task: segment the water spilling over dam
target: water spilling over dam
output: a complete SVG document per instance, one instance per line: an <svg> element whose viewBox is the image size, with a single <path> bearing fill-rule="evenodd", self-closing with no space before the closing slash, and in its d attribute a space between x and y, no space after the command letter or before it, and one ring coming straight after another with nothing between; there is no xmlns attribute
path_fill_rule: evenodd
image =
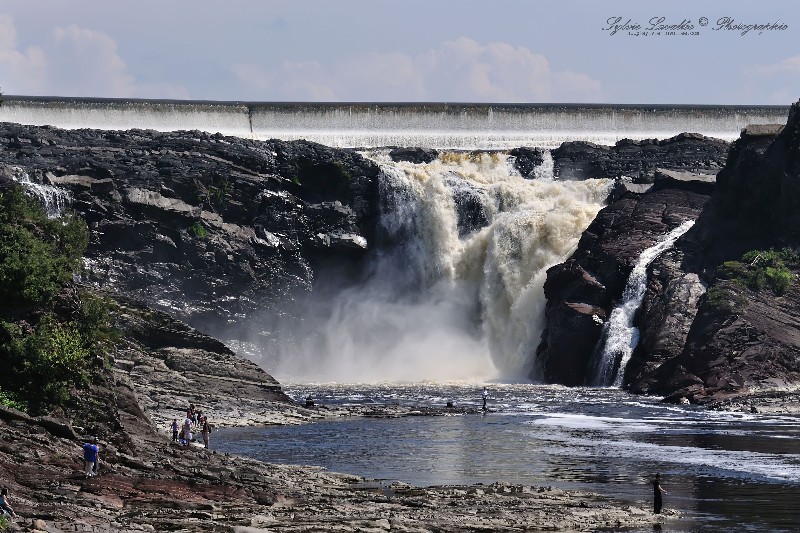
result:
<svg viewBox="0 0 800 533"><path fill-rule="evenodd" d="M269 103L26 97L7 96L0 110L0 121L34 125L49 125L67 129L88 128L114 130L149 129L158 131L197 130L260 140L274 138L284 140L304 139L335 147L419 146L446 149L507 149L522 146L557 147L561 142L578 140L609 145L621 139L667 138L683 132L692 132L727 140L734 140L747 124L785 123L786 106L732 106L561 104L325 103Z"/></svg>

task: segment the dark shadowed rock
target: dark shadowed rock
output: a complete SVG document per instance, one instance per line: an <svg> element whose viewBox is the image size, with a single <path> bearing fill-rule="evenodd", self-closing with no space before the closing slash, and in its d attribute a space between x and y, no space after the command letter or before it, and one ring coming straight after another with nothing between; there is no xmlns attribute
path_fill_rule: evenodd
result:
<svg viewBox="0 0 800 533"><path fill-rule="evenodd" d="M377 202L377 166L352 151L334 149L308 142L255 141L196 132L161 133L150 131L109 132L89 130L63 130L6 124L0 125L0 158L6 183L22 170L35 181L57 185L71 191L73 208L86 219L91 232L84 279L93 285L145 301L210 332L234 331L256 317L285 316L297 295L309 292L319 260L337 260L357 271L374 233ZM32 137L41 141L13 149L14 139Z"/></svg>
<svg viewBox="0 0 800 533"><path fill-rule="evenodd" d="M516 169L523 177L530 178L535 178L535 169L543 164L545 153L543 149L539 148L520 147L510 151L509 154L514 157L513 164Z"/></svg>
<svg viewBox="0 0 800 533"><path fill-rule="evenodd" d="M729 143L721 140L690 133L684 133L662 141L653 139L638 141L626 139L618 141L614 147L603 146L581 141L563 143L560 147L551 151L554 161L554 175L561 179L579 180L594 178L616 178L627 176L637 181L652 182L657 168L707 174L715 174L725 164Z"/></svg>
<svg viewBox="0 0 800 533"><path fill-rule="evenodd" d="M489 224L489 214L486 210L486 204L483 198L486 194L484 190L477 188L464 179L450 175L444 181L452 193L456 208L458 219L459 236L462 237L482 228Z"/></svg>
<svg viewBox="0 0 800 533"><path fill-rule="evenodd" d="M746 251L800 246L800 101L791 108L787 125L748 127L733 145L726 166L718 175L715 193L695 226L687 235L702 251L669 278L676 279L688 270L701 273L709 287L708 292L699 300L698 309L681 350L677 350L681 336L669 335L642 354L642 361L652 362L668 343L673 343L668 360L654 372L631 375L631 386L636 390L647 390L664 394L674 401L686 397L695 402L712 403L748 395L755 391L795 389L800 381L800 317L796 303L800 297L797 279L800 266L790 262L786 266L793 277L785 293L777 295L768 287L753 289L737 279L727 279L719 266L724 261L739 260Z"/></svg>
<svg viewBox="0 0 800 533"><path fill-rule="evenodd" d="M395 148L390 151L389 155L393 161L398 162L403 161L418 164L431 162L438 158L439 152L435 149L415 147L409 148Z"/></svg>
<svg viewBox="0 0 800 533"><path fill-rule="evenodd" d="M716 184L716 175L700 174L668 170L659 168L655 172L654 177L653 190L670 189L680 189L710 196L713 192Z"/></svg>
<svg viewBox="0 0 800 533"><path fill-rule="evenodd" d="M602 332L602 325L620 299L629 274L642 252L685 221L696 219L709 196L680 189L663 189L642 194L628 194L600 211L595 219L582 236L576 251L569 260L548 270L545 285L547 323L537 353L545 378L549 381L571 385L581 385L591 379L588 369Z"/></svg>

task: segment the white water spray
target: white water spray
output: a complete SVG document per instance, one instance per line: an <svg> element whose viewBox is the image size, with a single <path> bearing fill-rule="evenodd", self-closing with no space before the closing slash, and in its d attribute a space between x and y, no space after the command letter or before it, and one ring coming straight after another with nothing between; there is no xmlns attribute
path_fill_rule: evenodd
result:
<svg viewBox="0 0 800 533"><path fill-rule="evenodd" d="M70 192L61 188L49 185L33 182L27 172L23 169L19 167L13 167L14 174L13 179L22 185L28 192L37 197L42 204L46 214L50 218L56 218L60 216L65 208L71 203L72 199Z"/></svg>
<svg viewBox="0 0 800 533"><path fill-rule="evenodd" d="M384 151L366 154L381 165L382 236L390 245L374 263L371 278L357 287L341 291L315 324L316 339L285 357L275 373L293 378L332 381L480 381L488 379L527 379L535 362L534 357L543 326L545 304L543 286L548 268L566 259L574 251L580 237L604 203L610 181L561 182L551 179L525 180L510 167L507 155L492 153L444 153L430 164L392 163ZM464 226L472 214L483 221L473 227Z"/></svg>
<svg viewBox="0 0 800 533"><path fill-rule="evenodd" d="M647 285L647 267L659 256L674 245L676 241L694 225L694 220L685 222L664 236L659 242L643 251L629 276L622 298L622 303L613 310L605 328L605 343L596 363L594 385L621 387L626 367L639 341L639 329L633 325L635 315L642 303Z"/></svg>

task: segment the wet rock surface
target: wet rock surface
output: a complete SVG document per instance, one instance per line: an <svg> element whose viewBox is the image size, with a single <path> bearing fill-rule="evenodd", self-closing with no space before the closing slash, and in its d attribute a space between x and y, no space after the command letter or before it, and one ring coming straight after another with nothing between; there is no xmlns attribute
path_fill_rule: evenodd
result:
<svg viewBox="0 0 800 533"><path fill-rule="evenodd" d="M664 189L641 194L627 193L620 199L600 211L594 221L584 233L575 252L569 260L548 270L544 289L547 300L546 311L547 325L538 348L537 359L542 366L541 370L548 381L572 385L581 385L591 381L591 363L595 349L603 332L603 325L620 299L629 275L641 253L684 222L698 217L709 196L681 189Z"/></svg>
<svg viewBox="0 0 800 533"><path fill-rule="evenodd" d="M613 147L597 145L583 141L567 142L551 152L554 162L554 175L561 179L577 180L595 178L612 178L629 177L635 181L652 183L658 168L703 174L715 175L725 163L729 146L728 142L692 133L684 133L662 141L653 139L638 141L624 139L618 142Z"/></svg>
<svg viewBox="0 0 800 533"><path fill-rule="evenodd" d="M72 130L4 124L0 125L0 161L5 179L22 171L34 181L56 185L71 191L72 205L88 222L92 236L87 254L86 280L95 286L145 301L209 332L230 331L252 317L285 315L293 298L309 291L317 263L323 258L357 267L373 237L377 200L377 166L351 151L332 149L309 142L255 141L196 132L181 132Z"/></svg>
<svg viewBox="0 0 800 533"><path fill-rule="evenodd" d="M545 377L571 385L586 382L586 361L590 361L610 309L619 299L630 268L642 251L681 220L697 219L696 224L648 268L648 286L634 322L641 336L627 369L623 385L634 392L666 395L668 401L687 401L717 407L769 412L798 412L797 390L800 385L800 314L797 310L799 266L790 261L786 266L791 278L786 291L779 295L768 287L752 288L740 280L720 275L722 262L740 260L746 251L800 247L800 103L793 105L786 125L749 126L732 146L711 194L711 179L660 167L653 173L653 187L642 193L625 185L612 190L611 204L603 210L583 236L577 252L565 263L549 270L546 286L548 324L538 351ZM608 166L607 149L595 147L600 163L581 166L590 173ZM699 140L681 136L686 143Z"/></svg>

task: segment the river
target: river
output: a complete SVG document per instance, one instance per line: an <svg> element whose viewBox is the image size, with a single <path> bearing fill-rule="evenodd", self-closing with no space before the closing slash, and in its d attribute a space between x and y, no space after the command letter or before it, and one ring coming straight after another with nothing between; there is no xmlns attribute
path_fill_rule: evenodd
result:
<svg viewBox="0 0 800 533"><path fill-rule="evenodd" d="M215 450L251 456L269 462L313 465L388 482L395 480L419 486L503 482L599 492L625 504L650 507L653 498L649 482L656 471L661 473L666 508L677 510L681 517L668 521L665 531L729 530L758 532L797 531L800 494L800 416L708 411L699 407L662 404L658 398L637 396L612 388L569 388L548 385L490 384L488 413L394 418L348 417L296 426L225 429L215 434ZM310 395L322 406L338 407L366 405L443 406L450 400L457 406L480 406L481 385L427 383L402 385L287 385L284 390L298 401Z"/></svg>

